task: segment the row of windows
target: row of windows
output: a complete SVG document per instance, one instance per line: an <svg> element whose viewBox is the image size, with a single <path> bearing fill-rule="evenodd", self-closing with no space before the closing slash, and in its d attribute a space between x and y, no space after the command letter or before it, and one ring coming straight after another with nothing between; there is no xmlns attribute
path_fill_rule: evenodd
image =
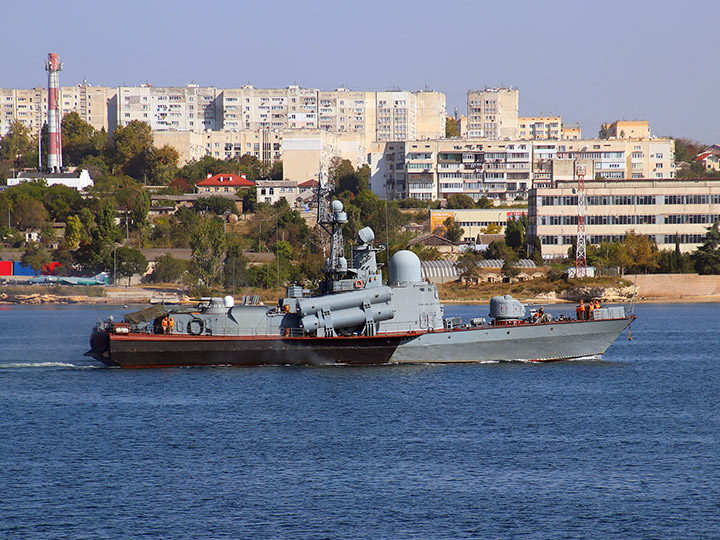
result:
<svg viewBox="0 0 720 540"><path fill-rule="evenodd" d="M710 194L703 195L618 195L586 196L586 206L616 206L639 205L653 205L662 204L673 205L696 204L720 204L720 194L709 195ZM540 205L545 206L577 206L578 202L577 196L540 196Z"/></svg>
<svg viewBox="0 0 720 540"><path fill-rule="evenodd" d="M657 244L702 244L705 240L706 234L669 234L667 235L652 235L651 237ZM617 243L625 241L625 235L589 235L585 238L587 243L593 245L597 245L604 242L611 243ZM572 245L576 240L576 236L539 236L542 245Z"/></svg>
<svg viewBox="0 0 720 540"><path fill-rule="evenodd" d="M590 215L585 217L585 225L638 225L655 224L657 219L656 215L612 215L606 216ZM538 216L539 225L577 225L577 216Z"/></svg>

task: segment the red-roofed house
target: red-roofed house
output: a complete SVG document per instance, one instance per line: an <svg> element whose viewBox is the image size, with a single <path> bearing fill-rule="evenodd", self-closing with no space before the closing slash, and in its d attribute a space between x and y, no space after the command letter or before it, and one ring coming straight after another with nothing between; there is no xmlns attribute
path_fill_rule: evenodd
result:
<svg viewBox="0 0 720 540"><path fill-rule="evenodd" d="M720 171L720 158L709 151L699 154L695 159L695 161L702 162L704 165L705 170L709 171L711 170L716 171Z"/></svg>
<svg viewBox="0 0 720 540"><path fill-rule="evenodd" d="M245 175L239 175L228 173L222 173L212 176L208 176L208 178L196 184L197 193L217 194L219 195L224 193L233 194L244 188L250 188L255 187L255 183L247 179Z"/></svg>

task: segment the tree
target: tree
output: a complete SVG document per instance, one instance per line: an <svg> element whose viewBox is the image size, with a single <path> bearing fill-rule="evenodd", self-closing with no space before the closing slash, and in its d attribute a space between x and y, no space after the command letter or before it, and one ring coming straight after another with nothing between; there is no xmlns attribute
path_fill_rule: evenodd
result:
<svg viewBox="0 0 720 540"><path fill-rule="evenodd" d="M657 247L654 242L649 236L638 234L631 230L626 232L625 239L623 243L628 255L633 262L630 267L635 270L643 273L647 273L657 268L658 264L657 259Z"/></svg>
<svg viewBox="0 0 720 540"><path fill-rule="evenodd" d="M482 252L468 249L459 256L457 260L457 268L460 279L466 283L466 289L469 282L477 280L479 273L479 269L478 262L484 259Z"/></svg>
<svg viewBox="0 0 720 540"><path fill-rule="evenodd" d="M477 205L479 208L484 209L493 208L494 206L493 202L484 195L478 200Z"/></svg>
<svg viewBox="0 0 720 540"><path fill-rule="evenodd" d="M15 202L12 217L15 224L20 230L40 229L48 218L48 214L43 204L37 200L33 199L20 199Z"/></svg>
<svg viewBox="0 0 720 540"><path fill-rule="evenodd" d="M720 274L720 232L718 229L718 222L714 222L708 229L703 243L692 255L694 262L696 271L700 274L704 275L715 274Z"/></svg>
<svg viewBox="0 0 720 540"><path fill-rule="evenodd" d="M150 277L153 282L160 283L167 283L179 281L187 270L187 266L184 261L174 258L170 253L157 257L157 260L153 272Z"/></svg>
<svg viewBox="0 0 720 540"><path fill-rule="evenodd" d="M475 208L475 203L473 199L467 195L460 193L450 195L447 199L447 207L451 209L470 209Z"/></svg>
<svg viewBox="0 0 720 540"><path fill-rule="evenodd" d="M35 273L35 274L39 274L42 268L49 263L52 262L50 255L42 244L31 242L27 246L25 251L21 257L21 261L23 264L31 266Z"/></svg>
<svg viewBox="0 0 720 540"><path fill-rule="evenodd" d="M144 274L147 270L148 262L145 256L138 250L126 247L118 247L116 253L117 259L117 263L116 267L118 275L128 278L128 287L130 284L130 278L136 274Z"/></svg>
<svg viewBox="0 0 720 540"><path fill-rule="evenodd" d="M446 121L445 136L449 138L452 137L459 137L460 135L458 128L458 123L456 119L452 117L446 117Z"/></svg>
<svg viewBox="0 0 720 540"><path fill-rule="evenodd" d="M83 226L79 217L75 215L70 215L67 219L65 231L65 242L70 249L77 249L82 238L82 232Z"/></svg>
<svg viewBox="0 0 720 540"><path fill-rule="evenodd" d="M174 180L179 159L179 153L175 148L168 145L159 148L151 147L147 157L147 171L149 181L154 185L168 185Z"/></svg>
<svg viewBox="0 0 720 540"><path fill-rule="evenodd" d="M64 115L62 122L62 140L63 162L68 165L79 165L85 157L99 155L99 149L95 147L94 141L95 131L94 127L83 120L78 113L73 111Z"/></svg>
<svg viewBox="0 0 720 540"><path fill-rule="evenodd" d="M236 204L232 199L217 195L212 195L205 197L201 197L196 200L193 206L194 209L199 212L204 212L208 211L214 214L221 216L226 212L232 213L236 213L238 212Z"/></svg>
<svg viewBox="0 0 720 540"><path fill-rule="evenodd" d="M153 138L150 126L144 122L133 120L126 126L120 126L115 129L109 151L111 161L115 167L120 169L123 173L136 179L143 179L148 171L148 158L153 146Z"/></svg>
<svg viewBox="0 0 720 540"><path fill-rule="evenodd" d="M516 260L518 258L513 249L506 245L505 241L501 240L495 240L490 243L485 251L484 255L486 259L493 259L506 260L511 259Z"/></svg>
<svg viewBox="0 0 720 540"><path fill-rule="evenodd" d="M203 284L209 288L216 282L219 277L225 255L226 243L222 225L219 221L215 220L209 221L207 220L200 223L191 233L190 246L192 250L192 261L198 277Z"/></svg>
<svg viewBox="0 0 720 540"><path fill-rule="evenodd" d="M505 232L505 241L506 245L513 249L519 256L525 253L526 232L526 226L522 219L515 220L510 218L507 222Z"/></svg>
<svg viewBox="0 0 720 540"><path fill-rule="evenodd" d="M17 165L21 163L23 155L36 151L37 141L33 136L29 127L19 121L13 121L10 125L9 129L0 141L0 159L10 161Z"/></svg>
<svg viewBox="0 0 720 540"><path fill-rule="evenodd" d="M449 240L453 242L459 242L463 238L464 230L463 228L456 224L452 216L449 216L443 223L445 230L445 237Z"/></svg>

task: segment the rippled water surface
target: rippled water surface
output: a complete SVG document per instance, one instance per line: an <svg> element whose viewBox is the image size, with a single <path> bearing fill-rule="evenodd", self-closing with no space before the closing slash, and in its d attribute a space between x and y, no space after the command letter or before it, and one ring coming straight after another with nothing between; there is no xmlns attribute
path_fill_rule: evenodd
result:
<svg viewBox="0 0 720 540"><path fill-rule="evenodd" d="M93 321L119 310L103 308L0 306L0 538L25 539L90 538L226 539L231 538L388 538L720 538L720 354L720 304L678 305L638 305L630 342L626 331L600 360L557 363L310 368L209 368L154 370L108 369L83 356ZM470 307L448 307L447 315L469 315ZM487 316L487 307L476 307L476 315Z"/></svg>

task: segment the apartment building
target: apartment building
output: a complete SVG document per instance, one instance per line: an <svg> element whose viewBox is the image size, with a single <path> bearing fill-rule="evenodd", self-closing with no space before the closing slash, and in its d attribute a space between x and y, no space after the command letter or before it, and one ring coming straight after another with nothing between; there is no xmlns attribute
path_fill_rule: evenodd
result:
<svg viewBox="0 0 720 540"><path fill-rule="evenodd" d="M208 155L218 159L226 159L240 157L247 154L255 157L262 161L271 162L281 159L282 151L281 145L282 139L282 132L261 131L208 131L200 133L189 131L153 131L154 145L158 147L169 145L176 149L180 155L179 162L181 166L192 160L198 160Z"/></svg>
<svg viewBox="0 0 720 540"><path fill-rule="evenodd" d="M579 123L573 123L571 124L563 124L561 128L561 140L575 140L582 139L581 127Z"/></svg>
<svg viewBox="0 0 720 540"><path fill-rule="evenodd" d="M708 227L714 222L720 220L720 181L714 180L680 181L669 179L656 180L617 180L613 181L591 180L585 182L585 231L587 244L623 241L628 231L650 236L660 249L674 249L677 241L682 252L692 252L703 242ZM529 201L529 234L531 244L534 237L539 237L542 247L543 256L551 258L565 256L577 237L577 219L578 207L577 184L573 182L559 182L553 187L536 188L531 191Z"/></svg>
<svg viewBox="0 0 720 540"><path fill-rule="evenodd" d="M468 138L484 138L492 140L518 140L518 132L519 90L511 88L486 88L485 90L469 91L467 95L467 113L468 123L467 134Z"/></svg>
<svg viewBox="0 0 720 540"><path fill-rule="evenodd" d="M108 111L109 130L113 131L117 126L125 126L135 120L144 122L150 125L153 131L189 131L199 133L204 131L221 129L222 123L217 110L218 89L210 87L201 87L192 84L184 87L154 87L150 84L137 87L118 87L114 95L109 98Z"/></svg>
<svg viewBox="0 0 720 540"><path fill-rule="evenodd" d="M651 134L649 124L647 120L637 120L631 121L619 120L615 122L603 124L602 129L606 134L606 138L628 138L633 139L637 138L641 139L650 138Z"/></svg>
<svg viewBox="0 0 720 540"><path fill-rule="evenodd" d="M12 89L0 88L0 136L5 135L8 131L13 121L18 121L29 127L32 132L37 133L47 120L47 89L43 88L21 89L20 90Z"/></svg>
<svg viewBox="0 0 720 540"><path fill-rule="evenodd" d="M546 117L542 116L536 117L518 117L518 140L562 139L562 120L560 116L550 116Z"/></svg>
<svg viewBox="0 0 720 540"><path fill-rule="evenodd" d="M674 179L674 143L673 139L599 140L558 141L544 140L489 141L485 139L455 139L390 142L370 155L372 189L377 195L391 199L416 198L422 200L444 199L455 193L462 193L476 200L483 196L502 201L526 200L531 187L551 187L556 181L577 181L579 166L584 170L586 179Z"/></svg>

